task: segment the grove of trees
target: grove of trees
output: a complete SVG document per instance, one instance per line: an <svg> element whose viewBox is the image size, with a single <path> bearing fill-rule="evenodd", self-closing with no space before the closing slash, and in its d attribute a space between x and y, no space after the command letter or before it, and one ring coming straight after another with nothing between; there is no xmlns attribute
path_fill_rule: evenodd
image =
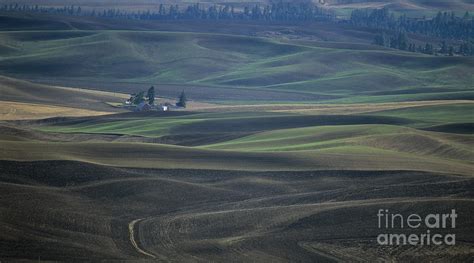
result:
<svg viewBox="0 0 474 263"><path fill-rule="evenodd" d="M428 19L426 17L422 18L408 18L405 14L397 17L387 9L383 8L384 9L361 9L352 11L349 23L356 26L361 26L380 29L388 29L400 32L406 32L431 36L447 39L467 40L469 38L474 38L474 18L467 12L461 17L456 16L454 12L439 12L434 18Z"/></svg>
<svg viewBox="0 0 474 263"><path fill-rule="evenodd" d="M415 52L419 52L427 54L440 54L452 56L456 54L466 56L470 56L474 55L474 24L474 18L467 12L461 17L456 16L454 12L439 12L435 17L430 19L424 18L419 19L409 18L405 15L397 17L387 9L364 9L352 11L349 23L354 26L359 27L365 27L379 29L380 33L375 36L373 43L382 46ZM407 33L412 34L418 34L442 39L438 46L428 43L423 45L410 42ZM448 44L447 41L457 44Z"/></svg>

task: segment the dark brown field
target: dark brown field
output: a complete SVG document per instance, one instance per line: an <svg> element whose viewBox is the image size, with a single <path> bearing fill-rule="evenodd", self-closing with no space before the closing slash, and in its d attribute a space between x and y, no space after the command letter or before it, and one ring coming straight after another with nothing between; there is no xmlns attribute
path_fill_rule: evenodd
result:
<svg viewBox="0 0 474 263"><path fill-rule="evenodd" d="M227 257L240 261L301 261L306 262L347 260L356 261L397 259L401 261L443 261L455 258L465 262L472 258L473 227L472 221L474 180L463 176L405 171L349 171L285 172L250 172L195 170L130 169L101 166L77 162L62 161L18 162L2 161L1 205L2 209L1 242L3 259L50 260L149 260L158 259L176 261L224 261ZM378 233L376 214L380 208L406 213L457 210L460 215L456 250L432 247L380 247L374 242ZM136 242L137 248L132 247L131 238Z"/></svg>

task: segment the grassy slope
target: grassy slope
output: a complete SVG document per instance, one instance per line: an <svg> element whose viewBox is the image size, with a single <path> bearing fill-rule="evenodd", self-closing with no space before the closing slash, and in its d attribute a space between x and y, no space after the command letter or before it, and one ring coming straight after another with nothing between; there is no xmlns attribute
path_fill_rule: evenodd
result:
<svg viewBox="0 0 474 263"><path fill-rule="evenodd" d="M462 123L474 123L474 105L471 103L467 104L446 105L432 106L426 106L392 110L376 112L371 114L376 114L382 116L394 117L407 118L415 120L429 124L439 124Z"/></svg>
<svg viewBox="0 0 474 263"><path fill-rule="evenodd" d="M473 123L473 104L468 101L451 102L447 101L441 102L410 103L394 104L340 105L336 107L332 105L318 105L300 106L282 105L232 106L228 107L222 106L212 108L217 112L202 113L196 112L187 114L167 115L157 115L158 118L141 118L140 115L134 116L113 118L71 119L57 125L38 127L45 131L100 133L110 133L156 137L173 134L177 135L184 134L221 133L250 133L280 129L330 125L383 124L401 125L419 128L424 128L436 125Z"/></svg>
<svg viewBox="0 0 474 263"><path fill-rule="evenodd" d="M56 159L77 160L112 165L139 167L163 167L174 168L183 165L188 168L223 169L277 170L338 169L350 167L354 169L389 169L429 170L438 169L460 173L465 173L471 169L474 155L471 149L473 138L469 135L445 134L413 129L405 126L430 126L432 122L423 123L416 119L393 117L382 116L346 115L300 115L288 113L238 112L234 113L202 113L178 116L137 118L100 118L69 120L38 126L39 130L74 134L79 133L108 134L154 137L165 143L200 146L198 148L132 143L106 143L100 142L78 143L49 143L48 151L39 152L43 147L42 143L34 143L20 139L13 141L3 141L5 155L16 160L52 160ZM14 149L30 149L27 153ZM438 123L443 123L443 116L439 116ZM427 108L442 106L423 106ZM189 143L190 137L195 139Z"/></svg>
<svg viewBox="0 0 474 263"><path fill-rule="evenodd" d="M384 154L382 150L396 152L403 154L411 154L466 161L470 162L474 161L474 153L471 149L473 145L473 136L448 136L440 134L419 131L414 129L385 125L357 125L355 126L330 126L293 129L262 133L226 142L205 146L205 148L247 151L266 151L270 152L283 151L310 151L315 150L321 152L335 153L340 152L371 152Z"/></svg>
<svg viewBox="0 0 474 263"><path fill-rule="evenodd" d="M17 76L47 79L49 75L72 83L84 81L107 83L107 88L112 88L114 82L186 85L191 91L200 87L216 87L193 95L208 99L215 99L218 94L241 89L245 100L259 99L266 100L303 100L299 96L305 94L309 99L348 98L357 101L358 99L392 101L416 99L460 99L472 97L472 69L474 65L472 58L450 57L434 57L390 50L350 50L351 46L343 47L319 46L316 41L303 44L251 37L210 34L117 31L58 31L24 32L3 32L1 38L9 49L2 54L0 72ZM177 86L171 94L172 88L165 88L164 92L173 96L182 86ZM398 96L382 93L398 91ZM279 92L272 95L264 92Z"/></svg>
<svg viewBox="0 0 474 263"><path fill-rule="evenodd" d="M409 120L399 118L364 116L330 115L300 115L292 113L244 112L227 113L204 113L180 116L172 116L168 117L165 115L160 118L142 118L138 117L134 118L104 120L98 119L88 119L61 123L39 128L44 131L74 132L95 133L109 133L157 137L165 135L169 135L219 133L251 133L278 129L330 125L371 124L399 124L410 123Z"/></svg>

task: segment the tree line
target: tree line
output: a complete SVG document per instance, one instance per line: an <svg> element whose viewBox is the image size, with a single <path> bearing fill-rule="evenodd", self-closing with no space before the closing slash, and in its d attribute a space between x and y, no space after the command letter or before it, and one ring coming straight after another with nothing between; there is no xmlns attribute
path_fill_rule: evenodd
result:
<svg viewBox="0 0 474 263"><path fill-rule="evenodd" d="M14 4L4 5L0 7L0 11L11 11L34 12L52 14L74 15L83 16L93 16L111 18L121 18L141 20L175 20L179 19L220 20L248 20L271 21L320 21L335 20L335 15L330 11L322 8L310 3L299 3L279 2L269 5L246 5L241 8L237 9L232 5L213 5L206 7L198 3L181 8L177 5L169 5L159 4L157 11L129 11L117 9L106 9L99 11L93 10L86 10L78 6L66 6L58 8L48 7L43 7L36 5L22 5Z"/></svg>
<svg viewBox="0 0 474 263"><path fill-rule="evenodd" d="M349 21L352 25L361 26L379 29L388 29L396 31L401 31L437 37L444 39L451 39L464 40L474 37L474 18L467 12L461 17L456 16L454 12L440 12L434 17L429 19L425 17L421 18L408 18L405 14L397 17L387 9L383 8L384 9L374 9L370 10L366 9L353 10Z"/></svg>
<svg viewBox="0 0 474 263"><path fill-rule="evenodd" d="M456 55L467 56L474 56L474 41L463 41L458 45L448 44L446 40L443 40L436 46L430 43L427 43L423 45L419 44L411 43L405 32L401 32L390 34L383 32L376 35L374 39L373 43L377 45L406 51L422 53L432 55L443 55L452 56Z"/></svg>

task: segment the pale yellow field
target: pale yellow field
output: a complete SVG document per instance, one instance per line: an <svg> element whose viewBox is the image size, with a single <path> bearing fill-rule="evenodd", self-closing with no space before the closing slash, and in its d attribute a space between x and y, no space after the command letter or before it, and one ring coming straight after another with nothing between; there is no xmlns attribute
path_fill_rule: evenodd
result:
<svg viewBox="0 0 474 263"><path fill-rule="evenodd" d="M211 112L235 112L252 111L287 112L305 114L322 114L326 115L337 114L356 114L398 109L415 107L441 105L447 105L473 103L471 100L437 100L435 101L424 101L402 102L377 103L363 104L275 104L253 105L221 105L200 103L196 103L193 108L196 110L203 110Z"/></svg>
<svg viewBox="0 0 474 263"><path fill-rule="evenodd" d="M56 117L60 116L63 117L86 116L93 116L110 114L111 112L89 110L66 107L45 105L40 104L26 103L13 102L5 101L0 101L0 120L14 120L37 119Z"/></svg>

